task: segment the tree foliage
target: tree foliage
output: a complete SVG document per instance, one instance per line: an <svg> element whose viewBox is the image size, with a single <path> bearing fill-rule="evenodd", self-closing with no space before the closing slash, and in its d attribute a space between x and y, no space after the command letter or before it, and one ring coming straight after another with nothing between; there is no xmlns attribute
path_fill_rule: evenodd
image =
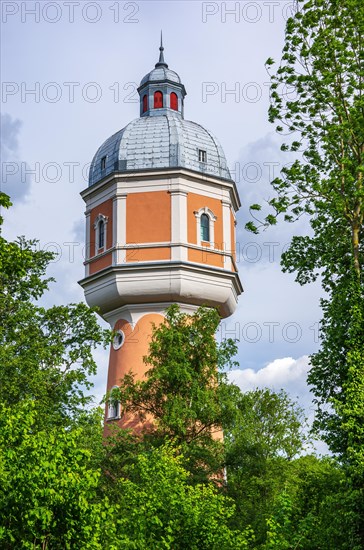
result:
<svg viewBox="0 0 364 550"><path fill-rule="evenodd" d="M218 493L216 488L211 484L191 484L189 480L190 474L183 468L183 456L175 453L178 449L167 446L138 454L135 462L126 469L125 476L119 480L120 510L119 529L121 543L125 540L124 548L136 548L142 550L146 548L185 549L198 550L248 548L253 536L249 527L242 532L230 529L229 520L234 513L234 505L232 500Z"/></svg>
<svg viewBox="0 0 364 550"><path fill-rule="evenodd" d="M312 232L308 235L293 237L291 245L282 256L283 271L296 272L296 279L301 285L314 281L320 276L326 296L321 301L323 313L320 350L311 357L311 368L308 379L315 396L317 411L314 427L347 468L347 481L352 484L351 498L352 512L356 518L363 517L364 464L363 460L364 434L364 393L363 389L364 341L363 235L364 205L363 173L364 167L364 6L361 0L297 0L295 14L287 21L284 49L279 66L274 70L274 61L268 58L267 67L271 77L271 104L269 112L270 121L278 124L276 128L278 133L286 137L281 149L295 154L296 160L282 169L281 176L271 183L276 195L268 202L273 210L260 224L266 226L276 223L278 217L283 214L285 221L294 221L302 215L308 215ZM364 545L364 524L358 521L357 531ZM257 224L250 222L247 229L258 231ZM253 205L252 212L260 210Z"/></svg>
<svg viewBox="0 0 364 550"><path fill-rule="evenodd" d="M274 180L272 184L278 195L269 202L277 215L283 213L288 221L296 219L303 213L314 215L311 222L315 235L312 239L297 238L295 244L300 243L307 252L311 263L307 269L301 264L302 271L310 272L312 278L312 267L326 267L337 259L342 260L342 245L345 250L348 262L360 277L363 251L361 241L363 219L364 125L363 69L364 55L362 40L364 28L364 12L361 0L312 0L305 2L297 0L295 15L288 20L282 59L279 67L271 77L271 105L269 115L271 122L278 121L277 132L293 137L289 143L282 144L282 149L300 153L300 157L291 166L283 168L282 177ZM329 284L332 273L328 272L324 283ZM275 63L270 58L266 63L269 68ZM333 248L333 236L339 246Z"/></svg>
<svg viewBox="0 0 364 550"><path fill-rule="evenodd" d="M201 476L208 476L221 470L222 464L222 426L230 413L227 397L230 391L223 369L233 364L232 357L236 350L236 344L230 340L219 343L214 338L220 319L217 311L207 308L199 308L195 314L191 316L180 312L178 305L172 305L167 309L165 321L153 330L149 354L144 360L148 368L144 380L136 380L132 372L124 376L118 389L114 389L111 398L120 402L122 414L134 414L143 422L148 421L145 439L153 442L168 440L181 447L185 456L189 459L188 467L200 472Z"/></svg>
<svg viewBox="0 0 364 550"><path fill-rule="evenodd" d="M309 214L312 236L295 236L288 251L282 255L283 270L296 273L297 281L301 284L313 281L320 275L327 295L322 301L323 317L321 332L322 343L320 351L312 357L312 367L308 380L313 387L318 408L316 426L332 450L346 460L360 456L359 448L364 445L363 434L359 428L364 416L363 391L357 384L363 367L364 336L363 311L364 307L362 270L363 266L364 128L364 49L362 40L364 29L364 7L360 0L311 0L306 2L296 1L296 13L287 21L285 41L281 63L272 76L270 118L272 122L278 121L277 132L288 135L288 143L282 144L282 149L297 153L297 159L290 166L283 168L281 177L271 182L277 195L269 201L274 210L274 220L282 213L289 222L304 214ZM270 58L266 63L270 69L275 64Z"/></svg>
<svg viewBox="0 0 364 550"><path fill-rule="evenodd" d="M232 424L228 426L225 437L229 447L234 453L238 450L241 456L246 456L245 447L251 451L256 449L256 456L264 459L281 456L290 460L300 453L303 449L307 440L305 432L307 425L303 409L291 400L285 391L275 392L268 389L256 389L256 390L244 393L237 391L235 398L235 416Z"/></svg>
<svg viewBox="0 0 364 550"><path fill-rule="evenodd" d="M286 470L284 487L275 495L266 521L267 529L266 541L262 546L263 550L300 548L306 550L329 550L336 548L343 550L359 550L361 546L357 531L358 525L358 514L356 508L358 500L357 490L347 483L343 469L331 458L319 459L313 456L303 456L291 462Z"/></svg>
<svg viewBox="0 0 364 550"><path fill-rule="evenodd" d="M225 430L226 461L228 478L228 494L233 497L237 507L236 524L241 528L246 525L251 525L255 534L257 548L267 540L267 523L276 499L281 494L288 480L290 464L293 458L303 450L306 442L305 421L302 409L292 402L285 392L276 393L267 389L243 393L236 387L234 396L235 414L233 421Z"/></svg>
<svg viewBox="0 0 364 550"><path fill-rule="evenodd" d="M81 447L81 433L79 429L70 431L60 430L54 427L40 430L37 416L41 414L36 408L34 403L31 399L22 401L15 409L0 405L0 544L3 549L24 548L101 548L103 526L102 521L104 509L108 510L107 501L101 502L96 500L96 490L101 472L92 469L90 451Z"/></svg>
<svg viewBox="0 0 364 550"><path fill-rule="evenodd" d="M247 548L252 536L249 528L243 533L230 529L229 520L234 512L233 502L219 493L211 484L192 486L188 481L188 473L181 464L183 458L167 447L136 454L134 462L124 468L123 475L113 480L117 488L110 496L100 494L101 470L85 444L85 426L64 430L55 427L39 430L39 422L36 417L41 414L31 400L22 402L16 410L0 406L0 546L6 550L15 548L70 549L75 548L96 549L140 549L151 548L180 549Z"/></svg>
<svg viewBox="0 0 364 550"><path fill-rule="evenodd" d="M21 238L14 242L9 242L0 235L0 399L5 405L14 406L23 400L32 399L37 407L42 410L42 415L36 418L43 424L70 424L92 399L86 395L91 386L89 376L96 373L96 365L92 355L93 348L101 344L106 345L110 339L109 332L100 328L95 313L83 303L52 307L48 309L39 306L36 302L48 290L51 279L45 277L45 272L48 264L53 257L51 253L37 249L37 242Z"/></svg>

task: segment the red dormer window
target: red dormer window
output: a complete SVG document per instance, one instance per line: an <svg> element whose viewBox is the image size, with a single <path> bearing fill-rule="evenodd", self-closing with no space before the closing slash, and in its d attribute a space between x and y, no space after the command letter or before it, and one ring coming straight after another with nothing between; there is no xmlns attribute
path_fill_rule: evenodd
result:
<svg viewBox="0 0 364 550"><path fill-rule="evenodd" d="M163 108L163 95L161 91L156 91L154 94L154 107L155 109L159 108Z"/></svg>
<svg viewBox="0 0 364 550"><path fill-rule="evenodd" d="M178 111L178 98L176 93L172 92L170 95L170 108L173 110Z"/></svg>
<svg viewBox="0 0 364 550"><path fill-rule="evenodd" d="M149 96L145 95L143 97L143 113L145 113L148 109L148 97Z"/></svg>

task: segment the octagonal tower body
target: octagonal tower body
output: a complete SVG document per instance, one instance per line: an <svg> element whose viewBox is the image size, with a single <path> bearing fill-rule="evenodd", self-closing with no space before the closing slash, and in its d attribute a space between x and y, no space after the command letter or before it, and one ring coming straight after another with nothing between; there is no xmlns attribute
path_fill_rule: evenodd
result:
<svg viewBox="0 0 364 550"><path fill-rule="evenodd" d="M229 317L234 311L242 289L235 261L235 214L240 205L238 193L229 171L223 150L215 137L199 124L184 119L184 100L186 93L180 77L165 64L162 44L159 61L153 70L144 77L138 90L140 97L140 116L104 142L95 154L90 168L89 187L81 193L86 205L86 244L85 277L81 282L89 306L98 306L101 316L118 332L110 351L107 391L117 386L123 375L131 370L141 379L146 369L142 357L147 354L153 324L162 322L165 309L172 303L178 303L183 311L193 313L200 304L217 307L222 317ZM136 419L124 417L120 419L118 407L106 406L106 421L118 419L122 427L135 427Z"/></svg>

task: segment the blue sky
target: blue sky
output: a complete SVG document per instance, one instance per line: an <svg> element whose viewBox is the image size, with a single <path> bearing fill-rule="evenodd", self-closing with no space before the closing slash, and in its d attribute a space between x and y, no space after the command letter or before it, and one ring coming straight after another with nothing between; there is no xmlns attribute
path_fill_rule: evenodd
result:
<svg viewBox="0 0 364 550"><path fill-rule="evenodd" d="M292 236L309 232L307 219L292 226L282 223L258 236L247 233L243 226L249 218L248 205L254 202L264 202L272 196L269 180L290 158L280 151L280 143L267 119L269 78L263 65L268 56L279 60L283 44L285 21L290 11L291 1L207 2L191 1L79 2L2 2L1 74L2 80L2 188L13 196L14 206L6 215L5 234L9 239L21 234L40 239L40 246L58 252L59 257L50 270L57 280L46 300L47 305L83 300L83 292L76 282L83 277L82 254L84 227L84 204L78 193L87 186L87 166L99 145L109 136L139 115L136 88L143 76L153 68L158 56L159 32L163 29L166 62L181 76L186 87L185 118L201 123L215 134L223 145L230 169L234 173L243 206L238 215L238 265L245 292L233 317L224 321L220 334L239 338L239 370L231 375L243 388L268 385L276 389L285 388L310 408L310 399L305 382L309 354L318 349L319 285L300 287L291 275L281 273L278 257ZM107 352L97 351L101 368L95 380L97 396L102 395L106 382Z"/></svg>

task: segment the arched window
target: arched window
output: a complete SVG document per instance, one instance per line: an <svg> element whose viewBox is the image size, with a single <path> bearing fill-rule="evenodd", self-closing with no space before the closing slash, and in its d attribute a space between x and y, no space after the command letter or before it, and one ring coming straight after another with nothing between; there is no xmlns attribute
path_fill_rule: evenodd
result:
<svg viewBox="0 0 364 550"><path fill-rule="evenodd" d="M201 241L210 242L210 220L208 215L206 214L202 214L200 220L201 237Z"/></svg>
<svg viewBox="0 0 364 550"><path fill-rule="evenodd" d="M214 226L217 218L211 210L207 207L202 207L197 211L193 211L196 219L196 228L197 232L196 237L197 237L196 241L197 245L202 246L206 246L206 242L210 248L215 248L215 230Z"/></svg>
<svg viewBox="0 0 364 550"><path fill-rule="evenodd" d="M176 93L172 92L171 91L170 98L170 108L174 110L178 111L178 98Z"/></svg>
<svg viewBox="0 0 364 550"><path fill-rule="evenodd" d="M161 91L156 91L154 94L154 108L163 108L163 95Z"/></svg>
<svg viewBox="0 0 364 550"><path fill-rule="evenodd" d="M105 244L105 224L103 220L102 219L99 223L98 228L98 248L104 248Z"/></svg>
<svg viewBox="0 0 364 550"><path fill-rule="evenodd" d="M95 254L103 253L106 249L107 243L107 229L108 217L100 213L96 218L93 226L95 233Z"/></svg>
<svg viewBox="0 0 364 550"><path fill-rule="evenodd" d="M148 109L148 96L145 94L143 97L143 113L145 113Z"/></svg>
<svg viewBox="0 0 364 550"><path fill-rule="evenodd" d="M115 396L113 396L113 390L117 389L119 388L115 385L112 389L111 387L110 396L108 402L108 404L107 419L111 420L112 419L116 419L120 417L120 404L115 398Z"/></svg>

